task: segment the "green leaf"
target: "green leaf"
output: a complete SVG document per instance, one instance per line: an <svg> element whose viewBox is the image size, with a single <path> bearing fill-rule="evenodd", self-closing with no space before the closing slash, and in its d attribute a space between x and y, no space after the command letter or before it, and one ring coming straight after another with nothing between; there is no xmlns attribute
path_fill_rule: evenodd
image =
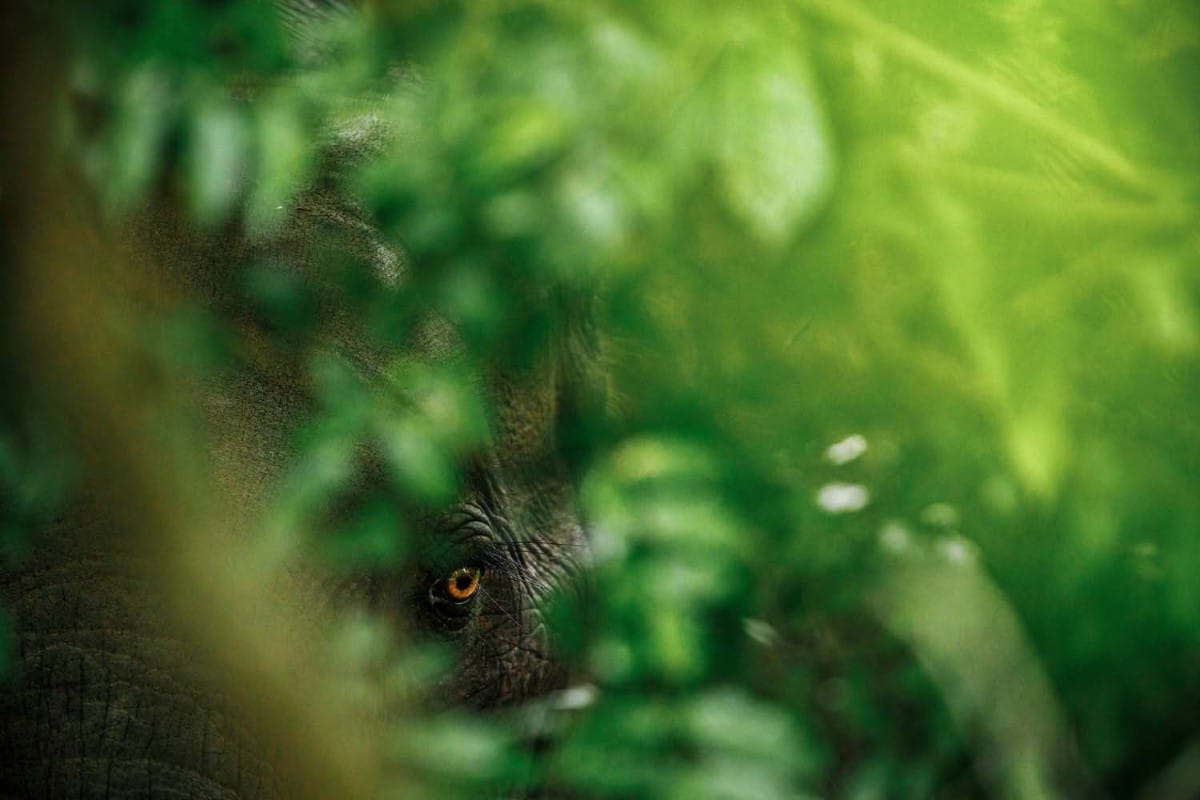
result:
<svg viewBox="0 0 1200 800"><path fill-rule="evenodd" d="M245 184L248 172L251 140L249 127L243 112L227 99L211 99L194 109L190 118L188 160L188 198L190 211L201 225L214 225L224 221L229 215Z"/></svg>
<svg viewBox="0 0 1200 800"><path fill-rule="evenodd" d="M720 184L730 205L756 237L767 244L782 244L823 206L832 188L834 177L834 159L823 110L813 90L810 71L801 57L782 44L771 40L754 44L755 50L735 53L726 59L718 83L719 95L710 122L716 130L715 155L718 160Z"/></svg>
<svg viewBox="0 0 1200 800"><path fill-rule="evenodd" d="M246 225L253 235L268 235L278 230L288 218L297 195L310 179L315 167L314 143L298 105L282 97L259 105L253 117L255 148L257 156L257 174L246 208Z"/></svg>

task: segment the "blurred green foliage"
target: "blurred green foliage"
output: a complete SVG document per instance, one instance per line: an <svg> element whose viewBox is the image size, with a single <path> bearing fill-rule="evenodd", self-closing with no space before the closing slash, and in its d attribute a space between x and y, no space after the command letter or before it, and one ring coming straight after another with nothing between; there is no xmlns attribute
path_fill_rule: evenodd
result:
<svg viewBox="0 0 1200 800"><path fill-rule="evenodd" d="M200 229L233 226L263 240L279 230L295 200L318 180L356 197L411 270L398 288L332 269L370 341L395 341L434 308L461 328L471 364L530 364L555 342L557 296L595 298L613 413L581 419L571 454L594 547L593 604L554 609L562 651L600 687L597 697L536 761L516 748L519 720L448 717L396 734L393 754L406 767L396 793L465 791L529 781L604 797L797 797L1054 796L1054 736L1078 738L1077 778L1128 797L1167 767L1195 736L1200 692L1200 433L1192 405L1200 388L1196 195L1200 148L1200 16L1188 0L1144 4L1070 0L706 3L372 3L355 12L279 13L267 3L234 0L218 3L99 3L71 13L70 74L82 108L63 131L113 216L130 213L152 189L177 193ZM454 490L456 457L488 435L467 368L398 363L381 375L360 375L315 347L302 350L320 410L299 434L300 467L279 503L279 529L309 530L329 557L354 565L401 561L406 547L395 505L378 501L338 532L322 531L316 508L348 485L363 441L384 453L388 495L416 505L443 501ZM0 445L6 552L58 489L58 465L17 442L11 425ZM260 265L247 265L242 291L265 310L283 339L306 342L315 314L307 289Z"/></svg>

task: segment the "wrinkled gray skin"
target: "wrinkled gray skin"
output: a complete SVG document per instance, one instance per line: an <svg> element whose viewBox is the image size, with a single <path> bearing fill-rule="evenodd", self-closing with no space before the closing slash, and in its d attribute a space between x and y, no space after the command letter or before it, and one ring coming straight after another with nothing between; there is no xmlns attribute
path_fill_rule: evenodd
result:
<svg viewBox="0 0 1200 800"><path fill-rule="evenodd" d="M508 705L564 685L565 673L547 657L539 609L551 593L574 590L588 547L576 513L570 481L557 451L559 412L565 397L581 389L578 363L591 357L564 319L564 335L541 365L521 375L495 371L477 376L479 390L495 415L491 448L470 458L462 468L463 487L456 503L407 521L414 528L418 555L417 571L357 581L348 592L351 601L397 617L397 624L416 635L453 641L463 657L434 700L480 708ZM409 267L363 222L353 203L318 192L301 202L293 224L281 239L235 255L237 263L273 259L281 268L300 272L306 283L321 287L315 250L327 251L331 243L360 269L371 270L382 283L404 281ZM253 416L219 439L229 464L251 465L251 471L263 475L262 486L287 465L290 423L307 411L302 389L291 383L291 376L249 369L207 400L215 425L227 424L230 409L248 409ZM432 364L459 356L460 345L452 324L432 314L421 322L415 336L384 351L363 346L356 320L343 316L337 299L330 299L322 312L329 320L325 339L345 362L370 382L374 371L399 356ZM449 571L464 565L481 567L485 576L468 614L439 612L438 592ZM371 492L383 469L369 452L360 465L362 489ZM237 477L226 490L251 507L257 500L242 488L246 466L223 472ZM216 289L211 304L223 310L224 317L241 317L240 301ZM234 281L220 277L209 285L223 288Z"/></svg>
<svg viewBox="0 0 1200 800"><path fill-rule="evenodd" d="M213 679L155 612L161 603L141 577L137 554L123 551L102 506L86 502L45 531L20 569L0 576L0 600L15 620L18 678L0 695L0 796L29 797L106 796L277 797L279 768L242 736ZM465 471L462 495L454 506L412 521L425 556L412 572L361 580L348 587L313 582L313 608L352 604L386 616L407 634L449 641L458 661L435 692L434 702L484 708L513 704L565 686L567 675L549 656L540 608L550 591L569 589L584 557L585 543L566 476L553 451L560 371L552 365L520 379L494 375L480 381L497 408L493 446ZM290 465L293 427L309 407L303 384L277 364L246 365L230 378L200 395L217 483L243 510L257 508ZM190 259L220 258L215 249L169 246L166 251L190 292L229 319L239 314L220 272ZM448 571L459 565L483 566L482 586L465 613L444 614L436 594ZM292 240L274 246L290 255L282 263L303 264L304 251L326 228L332 212L317 203L299 213ZM453 329L433 319L421 341L405 349L415 357L435 359L453 356ZM370 366L389 354L368 353L345 338L354 326L334 323L331 336L349 361ZM377 247L366 228L353 235L363 247ZM160 246L175 239L151 224ZM362 481L373 480L368 460Z"/></svg>
<svg viewBox="0 0 1200 800"><path fill-rule="evenodd" d="M0 691L0 797L134 797L247 798L287 796L286 770L246 734L204 655L193 651L162 619L159 590L145 581L139 554L113 534L113 516L102 502L82 500L36 539L33 553L15 570L0 575L0 602L14 620L17 677ZM570 589L584 559L585 543L569 483L555 450L556 418L570 370L568 354L522 376L480 375L480 389L496 407L492 447L464 470L464 490L454 506L409 521L428 556L412 571L343 585L313 580L308 598L314 609L353 604L392 621L403 634L446 640L458 657L431 700L481 709L514 704L565 686L568 675L551 657L540 610L549 592ZM218 496L230 498L242 515L252 517L292 464L295 427L311 406L303 378L292 365L267 358L244 363L235 373L203 388L196 398ZM237 294L234 271L250 252L237 238L191 239L154 211L139 220L139 236L182 293L250 332L258 323ZM311 266L315 247L334 239L387 280L404 280L403 260L387 250L349 206L316 193L303 202L286 234L265 247L280 266L319 284ZM354 321L339 315L335 299L326 307L330 347L365 373L398 353L434 360L453 357L458 346L451 326L431 316L421 335L389 352L370 351L359 343ZM429 594L455 565L483 565L482 587L464 616L446 617ZM364 459L363 482L373 480L370 459Z"/></svg>

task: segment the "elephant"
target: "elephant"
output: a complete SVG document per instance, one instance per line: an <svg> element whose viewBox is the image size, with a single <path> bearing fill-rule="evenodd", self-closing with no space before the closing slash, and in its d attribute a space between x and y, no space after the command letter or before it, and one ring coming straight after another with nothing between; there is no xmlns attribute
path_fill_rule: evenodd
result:
<svg viewBox="0 0 1200 800"><path fill-rule="evenodd" d="M297 426L314 404L308 379L288 350L271 349L273 330L236 289L239 265L265 259L307 287L323 312L322 340L331 358L370 384L373 371L396 358L439 365L458 358L463 345L453 323L430 312L407 340L386 347L362 342L356 321L313 266L333 240L384 285L406 280L406 257L381 237L351 200L317 187L299 199L282 233L254 242L235 230L197 234L168 201L152 200L116 235L59 198L73 193L43 174L16 186L47 186L43 204L28 192L21 205L57 222L44 227L5 213L12 263L5 301L37 312L9 314L5 336L29 350L19 372L25 405L43 403L62 419L81 449L81 493L37 532L25 557L0 569L0 606L11 620L13 664L0 689L0 797L143 797L238 798L372 795L372 737L382 700L351 708L330 695L330 670L316 665L338 620L357 613L377 622L398 639L442 641L453 657L416 704L481 712L520 704L567 688L570 672L553 653L543 609L551 595L582 592L589 550L562 444L564 420L581 408L581 386L596 357L585 317L574 302L560 314L559 340L532 364L485 369L474 384L493 410L487 446L463 457L457 495L439 509L404 509L415 550L401 571L345 575L300 557L272 561L270 542L258 526L297 459ZM103 319L140 314L163 298L200 307L234 331L241 348L233 366L198 381L162 373L138 383L133 400L122 385L144 365L119 334L105 338ZM382 481L378 452L356 452L357 488ZM180 447L156 426L164 414L192 421Z"/></svg>

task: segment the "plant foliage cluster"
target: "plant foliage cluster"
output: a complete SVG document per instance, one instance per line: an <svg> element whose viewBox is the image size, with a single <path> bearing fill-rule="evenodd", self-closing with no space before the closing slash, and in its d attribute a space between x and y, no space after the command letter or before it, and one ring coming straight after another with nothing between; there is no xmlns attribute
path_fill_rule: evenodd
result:
<svg viewBox="0 0 1200 800"><path fill-rule="evenodd" d="M308 374L319 410L298 430L298 466L269 513L270 527L352 570L398 565L408 556L400 507L443 502L455 492L457 458L488 436L470 375L500 362L519 368L545 357L561 333L561 302L591 307L606 399L576 420L567 447L595 557L589 605L552 607L558 647L597 692L535 760L517 745L526 717L445 715L398 727L386 751L400 766L396 794L472 792L525 782L602 797L1044 797L1101 787L1127 797L1187 759L1200 703L1200 435L1192 405L1200 389L1197 206L1200 18L1187 0L1142 4L1071 0L979 2L547 3L282 3L229 0L211 3L98 2L64 15L73 106L56 131L113 221L135 213L151 193L174 197L198 231L238 230L250 241L269 242L311 190L352 196L403 259L399 283L329 248L327 272L371 343L401 340L434 308L463 331L467 365L394 364L368 379L328 354L311 289L266 263L247 263L233 279ZM72 482L54 439L30 422L0 439L5 551L18 558L28 533ZM341 529L323 527L319 510L352 481L355 453L367 444L384 454L387 486ZM192 309L159 346L187 369L218 370L225 353L220 322ZM426 654L403 651L396 674L420 676ZM370 647L371 631L352 630L346 647Z"/></svg>

